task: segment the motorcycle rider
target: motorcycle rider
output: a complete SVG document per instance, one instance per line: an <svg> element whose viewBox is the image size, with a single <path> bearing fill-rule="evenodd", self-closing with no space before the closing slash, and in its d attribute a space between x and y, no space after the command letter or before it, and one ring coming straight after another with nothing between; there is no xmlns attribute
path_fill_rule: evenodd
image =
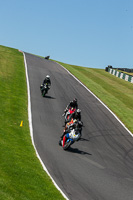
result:
<svg viewBox="0 0 133 200"><path fill-rule="evenodd" d="M50 89L51 83L50 76L48 75L47 74L43 82L40 87L41 90L43 90L44 85L46 85L47 84L49 89Z"/></svg>
<svg viewBox="0 0 133 200"><path fill-rule="evenodd" d="M59 138L63 139L63 137L66 133L70 133L71 130L77 128L82 136L81 130L82 131L83 122L78 119L74 119L72 118L70 122L67 123L64 129L64 131L61 137Z"/></svg>
<svg viewBox="0 0 133 200"><path fill-rule="evenodd" d="M82 110L78 109L74 111L70 116L68 120L68 122L71 121L72 117L74 119L76 119L80 121L81 121L81 111Z"/></svg>
<svg viewBox="0 0 133 200"><path fill-rule="evenodd" d="M73 119L72 117L72 119L68 124L67 122L66 126L64 130L64 134L66 134L66 133L71 131L71 129L75 129L76 128L80 130L80 134L81 133L83 124L83 122L78 119Z"/></svg>
<svg viewBox="0 0 133 200"><path fill-rule="evenodd" d="M71 108L76 109L78 109L78 105L77 100L75 97L72 101L69 102L71 103L69 103L64 111L63 117L65 115L67 111Z"/></svg>
<svg viewBox="0 0 133 200"><path fill-rule="evenodd" d="M76 109L78 108L77 99L75 97L72 102L71 100L68 106L69 107L67 108L72 107Z"/></svg>
<svg viewBox="0 0 133 200"><path fill-rule="evenodd" d="M76 133L77 131L76 136L78 134L79 135L80 133L80 136L78 136L77 141L81 138L82 132L81 134L83 123L82 122L75 119L74 121L72 118L73 122L69 122L68 124L70 124L66 126L64 130L64 132L61 138L62 140L63 138L63 142L62 146L64 147L65 143L66 140L70 137L69 134L73 128L74 130L75 128Z"/></svg>

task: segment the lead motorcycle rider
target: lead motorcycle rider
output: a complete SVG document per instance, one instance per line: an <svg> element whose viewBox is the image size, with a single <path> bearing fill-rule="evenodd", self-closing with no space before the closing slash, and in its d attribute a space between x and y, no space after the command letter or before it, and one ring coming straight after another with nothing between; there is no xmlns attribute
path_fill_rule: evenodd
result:
<svg viewBox="0 0 133 200"><path fill-rule="evenodd" d="M47 74L43 82L40 87L41 91L43 92L44 85L46 85L46 84L50 87L51 86L51 82L49 74L48 76Z"/></svg>

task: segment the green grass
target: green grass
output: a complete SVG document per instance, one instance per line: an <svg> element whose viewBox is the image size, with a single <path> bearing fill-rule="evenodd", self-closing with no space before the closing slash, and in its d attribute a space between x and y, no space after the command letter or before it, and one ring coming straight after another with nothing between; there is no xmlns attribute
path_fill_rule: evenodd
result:
<svg viewBox="0 0 133 200"><path fill-rule="evenodd" d="M0 200L42 200L46 199L51 200L62 200L64 199L60 193L55 187L49 177L43 169L39 161L36 156L31 140L28 121L27 103L27 89L24 63L23 54L18 51L18 50L2 46L0 46L0 111ZM21 128L20 125L21 121L23 121L23 125Z"/></svg>
<svg viewBox="0 0 133 200"><path fill-rule="evenodd" d="M99 98L110 108L125 125L133 134L133 84L124 80L118 78L110 74L103 69L98 69L82 67L78 66L70 65L64 63L58 62L71 72L73 74L83 83Z"/></svg>

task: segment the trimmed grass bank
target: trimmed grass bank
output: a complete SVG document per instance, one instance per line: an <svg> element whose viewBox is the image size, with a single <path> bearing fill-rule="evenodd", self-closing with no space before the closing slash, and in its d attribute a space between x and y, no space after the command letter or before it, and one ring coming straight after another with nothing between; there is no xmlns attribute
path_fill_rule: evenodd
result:
<svg viewBox="0 0 133 200"><path fill-rule="evenodd" d="M70 65L60 62L57 63L59 63L67 69L74 75L85 85L99 98L110 108L125 125L133 134L133 84L124 80L118 78L110 74L103 69L99 69L82 67L78 66Z"/></svg>
<svg viewBox="0 0 133 200"><path fill-rule="evenodd" d="M1 46L0 47L0 104L1 102L0 109L0 200L42 200L46 199L51 200L62 200L64 199L58 190L56 189L48 175L45 172L36 156L31 140L29 129L28 115L27 106L28 105L27 98L27 89L24 63L23 54L18 51L18 50ZM23 121L23 125L24 126L20 127L21 121Z"/></svg>

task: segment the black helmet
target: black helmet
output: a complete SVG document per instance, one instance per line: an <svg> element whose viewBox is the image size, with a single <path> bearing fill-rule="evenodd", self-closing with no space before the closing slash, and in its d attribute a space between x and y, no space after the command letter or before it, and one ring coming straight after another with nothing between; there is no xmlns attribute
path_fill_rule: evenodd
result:
<svg viewBox="0 0 133 200"><path fill-rule="evenodd" d="M73 102L77 103L77 99L75 98L74 97Z"/></svg>

